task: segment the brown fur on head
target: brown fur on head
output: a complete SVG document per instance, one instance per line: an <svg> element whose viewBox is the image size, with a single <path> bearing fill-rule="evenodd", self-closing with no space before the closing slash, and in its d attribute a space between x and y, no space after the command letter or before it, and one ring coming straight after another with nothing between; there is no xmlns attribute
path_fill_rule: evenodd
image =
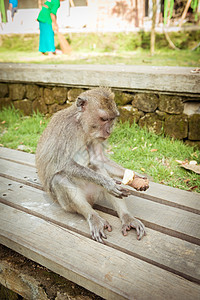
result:
<svg viewBox="0 0 200 300"><path fill-rule="evenodd" d="M116 107L116 105L114 99L114 94L111 90L110 88L101 87L93 89L92 89L82 93L83 94L79 95L76 101L78 102L81 99L86 102L84 103L91 106L89 107L94 107L109 111L110 113L113 112L117 117L119 113Z"/></svg>
<svg viewBox="0 0 200 300"><path fill-rule="evenodd" d="M80 95L78 97L76 101L76 105L79 113L78 118L85 133L93 139L107 139L111 132L112 126L116 117L120 115L117 109L116 104L114 100L114 93L108 88L104 88L100 87L84 92Z"/></svg>

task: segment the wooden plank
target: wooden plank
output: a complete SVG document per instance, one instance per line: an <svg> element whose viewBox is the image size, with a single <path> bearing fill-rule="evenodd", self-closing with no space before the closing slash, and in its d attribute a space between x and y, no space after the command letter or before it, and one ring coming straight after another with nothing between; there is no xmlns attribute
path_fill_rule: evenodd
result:
<svg viewBox="0 0 200 300"><path fill-rule="evenodd" d="M77 299L99 300L103 300L102 298L90 292L61 276L55 273L31 260L26 258L18 253L0 244L0 284L7 288L10 290L10 294L8 293L6 288L5 290L5 294L2 294L2 286L1 287L1 300L14 300L19 299L19 297L13 298L13 291L19 295L21 295L24 299L41 300L64 299L62 300L71 299Z"/></svg>
<svg viewBox="0 0 200 300"><path fill-rule="evenodd" d="M176 207L195 213L200 214L200 194L191 192L168 186L159 184L152 182L150 182L150 188L144 193L140 193L140 196L153 201L165 204L171 206ZM138 196L139 192L136 191Z"/></svg>
<svg viewBox="0 0 200 300"><path fill-rule="evenodd" d="M171 235L200 245L200 215L194 214L184 210L173 207L167 206L163 206L162 204L150 201L140 197L131 196L126 199L127 205L131 213L135 216L143 220L146 225L151 228ZM18 164L4 160L0 159L2 173L10 176L9 178L13 179L17 177L23 179L26 177L26 183L31 183L37 182L37 178L34 169L27 166ZM110 203L100 201L99 205L103 206L106 208L113 209Z"/></svg>
<svg viewBox="0 0 200 300"><path fill-rule="evenodd" d="M200 245L200 215L195 214L173 207L163 205L159 203L152 202L142 198L131 196L126 199L127 206L130 213L136 217L142 220L146 226L164 233L168 234L172 236L177 237L195 244ZM100 203L106 209L111 207L108 202Z"/></svg>
<svg viewBox="0 0 200 300"><path fill-rule="evenodd" d="M19 163L35 167L35 155L33 154L28 153L21 151L16 150L3 147L0 147L0 158L1 158L15 162L19 162Z"/></svg>
<svg viewBox="0 0 200 300"><path fill-rule="evenodd" d="M129 255L113 249L105 245L100 244L78 234L45 221L41 219L27 214L6 205L0 204L0 217L1 221L0 226L0 240L2 244L39 263L45 266L53 271L109 300L118 299L175 299L198 299L200 292L200 286L154 266L133 257Z"/></svg>
<svg viewBox="0 0 200 300"><path fill-rule="evenodd" d="M111 233L107 232L107 237L106 244L132 256L137 257L143 260L179 275L192 281L200 283L200 247L198 246L147 228L147 236L138 242L134 231L129 232L128 236L124 237L121 233L121 224L119 218L100 212L99 212L101 216L109 222L113 226L113 230ZM85 236L90 237L88 224L82 216L76 214L66 213L59 205L48 198L45 193L27 186L20 188L20 184L4 178L0 180L0 184L2 188L1 195L7 193L8 189L12 189L1 201L18 209L39 217Z"/></svg>
<svg viewBox="0 0 200 300"><path fill-rule="evenodd" d="M8 160L0 158L0 176L1 176L15 180L24 184L30 185L37 188L42 189L43 189L40 183L39 182L37 174L36 169L35 167L31 167L26 164L22 164L16 163L13 161Z"/></svg>
<svg viewBox="0 0 200 300"><path fill-rule="evenodd" d="M194 95L199 97L200 91L200 77L198 73L191 73L191 67L182 67L136 66L102 65L50 65L40 64L39 66L34 64L4 63L0 63L0 82L14 82L44 84L71 86L81 86L85 87L104 86L120 89L132 90L137 91L170 93Z"/></svg>
<svg viewBox="0 0 200 300"><path fill-rule="evenodd" d="M199 206L200 198L200 194L188 192L183 190L177 189L163 185L158 184L150 181L150 188L146 192L142 192L134 191L135 195L136 196L167 205L180 208L194 213L200 214L200 204ZM17 178L21 180L26 181L33 184L37 182L37 176L36 171L26 167L15 164L12 164L6 161L0 160L0 172L5 175L9 176L9 178ZM9 159L14 162L22 164L34 166L35 155L31 154L25 153L27 155L23 155L24 152L18 151L11 149L4 148L0 148L0 157L3 159ZM23 178L27 176L29 178Z"/></svg>

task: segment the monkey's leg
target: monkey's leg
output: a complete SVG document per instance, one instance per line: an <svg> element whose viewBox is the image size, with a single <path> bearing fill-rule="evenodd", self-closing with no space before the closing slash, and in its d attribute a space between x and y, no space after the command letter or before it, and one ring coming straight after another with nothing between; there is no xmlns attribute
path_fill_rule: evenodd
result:
<svg viewBox="0 0 200 300"><path fill-rule="evenodd" d="M146 234L145 229L145 227L141 221L130 215L129 211L128 210L124 199L121 200L109 194L106 195L109 197L114 207L115 208L122 223L122 233L125 237L128 233L128 232L131 228L135 228L137 233L137 239L139 240Z"/></svg>
<svg viewBox="0 0 200 300"><path fill-rule="evenodd" d="M93 239L99 242L103 243L102 238L107 238L104 232L104 228L111 232L112 228L108 222L102 218L97 213L88 202L87 199L90 195L86 188L84 191L84 186L88 186L88 184L80 180L79 179L79 184L74 185L72 181L68 180L67 176L56 174L53 179L51 183L51 188L54 195L59 203L65 211L77 212L85 217L89 225L91 235ZM98 185L96 189L98 191ZM81 187L77 187L77 185L80 186Z"/></svg>
<svg viewBox="0 0 200 300"><path fill-rule="evenodd" d="M110 200L118 214L119 217L122 223L122 231L123 235L128 235L127 230L128 232L131 228L135 228L137 233L137 239L139 240L146 234L145 231L145 227L141 221L130 215L130 214L126 205L125 199L120 199L116 197L115 197L106 191L102 189L103 195L106 199ZM100 169L102 170L98 170L101 174L108 175L108 173L106 169Z"/></svg>

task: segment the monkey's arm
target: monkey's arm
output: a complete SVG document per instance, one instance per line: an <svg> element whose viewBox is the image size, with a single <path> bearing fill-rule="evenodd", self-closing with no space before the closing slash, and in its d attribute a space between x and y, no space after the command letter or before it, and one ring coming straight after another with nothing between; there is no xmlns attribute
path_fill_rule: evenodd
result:
<svg viewBox="0 0 200 300"><path fill-rule="evenodd" d="M124 175L125 170L126 169L115 162L111 160L106 157L105 158L105 164L104 166L106 170L110 175L112 177L116 177L122 179Z"/></svg>
<svg viewBox="0 0 200 300"><path fill-rule="evenodd" d="M126 169L115 162L109 159L105 154L102 144L96 144L89 147L88 146L88 150L90 157L90 164L98 169L104 168L111 177L116 177L122 179L124 175L125 170Z"/></svg>
<svg viewBox="0 0 200 300"><path fill-rule="evenodd" d="M77 178L92 182L103 187L111 194L118 198L127 197L130 193L126 188L122 187L114 180L111 177L103 175L90 168L81 165L77 163L73 160L71 160L66 166L63 172L67 175L72 178Z"/></svg>
<svg viewBox="0 0 200 300"><path fill-rule="evenodd" d="M101 144L96 144L89 148L88 149L90 157L90 164L96 168L97 169L101 170L102 168L113 178L121 179L125 176L124 175L126 169L120 165L115 162L111 160L105 155L104 150ZM147 178L143 178L135 174L135 176L130 186L137 190L139 190L144 191L149 188L149 183Z"/></svg>
<svg viewBox="0 0 200 300"><path fill-rule="evenodd" d="M124 168L106 157L106 160L105 167L107 171L110 175L111 177L113 176L118 178L121 179L124 177L125 168ZM149 187L149 182L147 178L145 177L141 177L136 174L135 175L133 181L129 184L128 185L133 188L140 191L144 191L148 189ZM130 193L132 193L131 189L129 189Z"/></svg>

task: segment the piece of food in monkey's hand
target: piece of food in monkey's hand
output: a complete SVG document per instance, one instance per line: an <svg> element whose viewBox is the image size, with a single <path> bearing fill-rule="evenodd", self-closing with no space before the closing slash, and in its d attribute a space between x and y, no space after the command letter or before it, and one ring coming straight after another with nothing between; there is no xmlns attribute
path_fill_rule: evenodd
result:
<svg viewBox="0 0 200 300"><path fill-rule="evenodd" d="M135 175L135 177L132 181L132 182L128 184L130 186L139 191L146 191L149 187L149 181L146 177L142 177Z"/></svg>
<svg viewBox="0 0 200 300"><path fill-rule="evenodd" d="M126 169L124 173L124 174L122 182L123 184L127 185L131 184L135 176L135 175L134 171L127 169Z"/></svg>

